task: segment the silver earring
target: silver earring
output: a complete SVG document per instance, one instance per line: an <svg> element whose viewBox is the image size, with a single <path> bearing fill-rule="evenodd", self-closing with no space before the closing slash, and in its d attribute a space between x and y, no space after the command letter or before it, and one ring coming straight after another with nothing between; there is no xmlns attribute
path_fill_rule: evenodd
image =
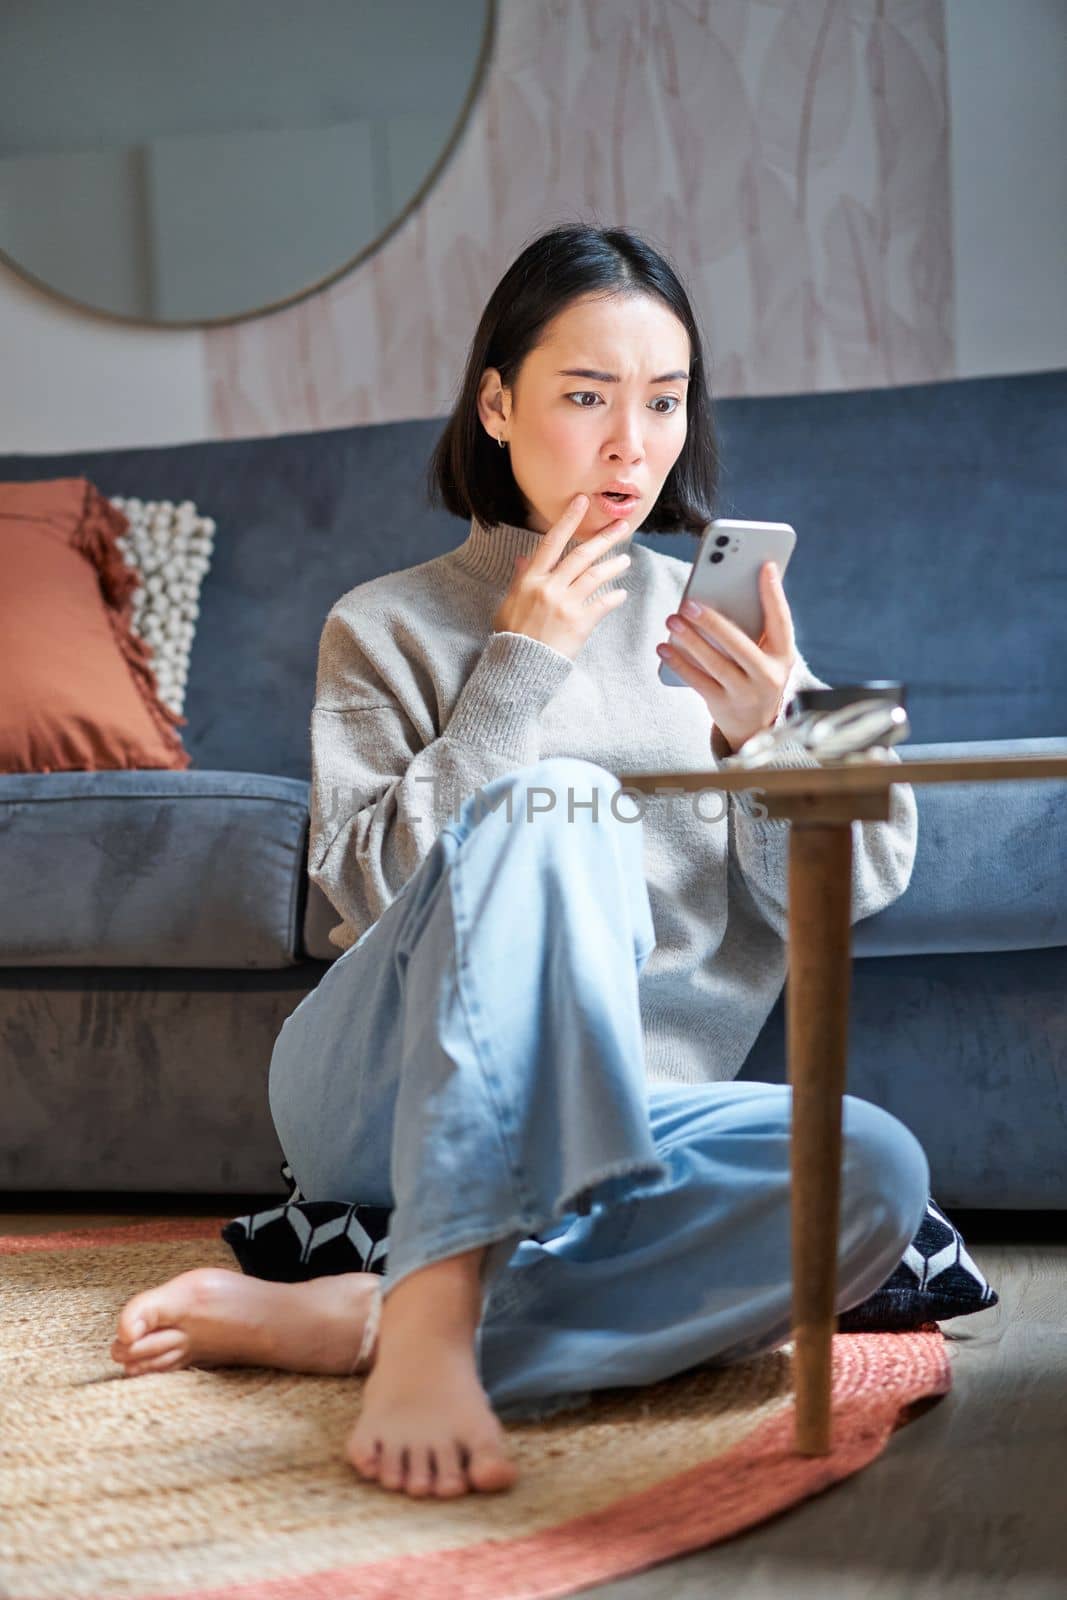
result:
<svg viewBox="0 0 1067 1600"><path fill-rule="evenodd" d="M498 436L497 442L500 448L503 449L505 448L505 440L501 437Z"/></svg>

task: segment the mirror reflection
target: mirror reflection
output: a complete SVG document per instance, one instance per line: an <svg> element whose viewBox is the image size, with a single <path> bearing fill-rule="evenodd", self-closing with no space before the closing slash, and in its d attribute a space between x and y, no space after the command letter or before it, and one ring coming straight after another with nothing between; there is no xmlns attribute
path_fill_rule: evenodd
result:
<svg viewBox="0 0 1067 1600"><path fill-rule="evenodd" d="M383 241L443 168L476 96L490 50L494 0L228 0L151 0L17 0L0 8L0 251L15 270L80 305L132 320L181 325L225 321L260 313L326 284Z"/></svg>

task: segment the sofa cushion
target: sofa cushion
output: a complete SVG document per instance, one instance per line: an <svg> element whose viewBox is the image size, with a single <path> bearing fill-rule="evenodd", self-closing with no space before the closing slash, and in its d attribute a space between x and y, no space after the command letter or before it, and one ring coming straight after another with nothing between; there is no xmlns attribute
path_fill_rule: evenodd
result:
<svg viewBox="0 0 1067 1600"><path fill-rule="evenodd" d="M27 483L0 483L0 557L4 575L0 591L0 768L5 773L189 768L192 760L176 730L185 720L159 697L152 647L133 630L131 616L138 576L126 563L119 542L127 521L83 476Z"/></svg>
<svg viewBox="0 0 1067 1600"><path fill-rule="evenodd" d="M115 496L110 503L126 518L127 530L117 541L125 560L137 576L130 619L131 630L150 647L160 699L178 716L182 715L203 579L210 567L216 525L213 518L200 515L196 504L186 499L179 504Z"/></svg>
<svg viewBox="0 0 1067 1600"><path fill-rule="evenodd" d="M307 844L307 784L301 780L235 772L138 770L130 771L0 775L0 966L33 966L282 968L300 961Z"/></svg>
<svg viewBox="0 0 1067 1600"><path fill-rule="evenodd" d="M302 1197L287 1160L283 1160L280 1171L289 1191L276 1205L233 1219L220 1230L220 1237L230 1246L244 1274L277 1282L301 1282L315 1277L357 1272L386 1273L390 1208L367 1204L349 1204L328 1200L309 1202Z"/></svg>
<svg viewBox="0 0 1067 1600"><path fill-rule="evenodd" d="M854 957L1023 950L1067 946L1067 803L1067 780L1033 780L913 785L919 819L916 858L909 886L890 906L853 927L852 946ZM1035 754L1067 755L1067 738L1034 738L1010 740L898 745L896 749L902 760Z"/></svg>
<svg viewBox="0 0 1067 1600"><path fill-rule="evenodd" d="M961 1234L931 1195L923 1222L901 1261L883 1285L865 1300L838 1316L837 1332L896 1331L921 1328L924 1324L990 1309L1001 1300L967 1250Z"/></svg>
<svg viewBox="0 0 1067 1600"><path fill-rule="evenodd" d="M305 957L332 962L339 953L327 938L338 914L306 875L308 785L300 778L195 770L0 775L0 966L274 968L294 965ZM854 957L1005 951L1067 946L1067 906L1061 887L1067 876L1067 817L1062 780L915 786L919 823L916 861L909 887L895 903L853 928ZM904 760L986 754L1067 753L1067 739L1031 739L896 747Z"/></svg>

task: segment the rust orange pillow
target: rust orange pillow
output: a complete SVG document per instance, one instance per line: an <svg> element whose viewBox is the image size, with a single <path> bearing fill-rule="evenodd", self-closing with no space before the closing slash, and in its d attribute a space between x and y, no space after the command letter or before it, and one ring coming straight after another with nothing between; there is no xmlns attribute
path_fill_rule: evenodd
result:
<svg viewBox="0 0 1067 1600"><path fill-rule="evenodd" d="M0 772L39 772L190 767L191 759L176 729L188 723L160 700L149 646L131 631L130 620L138 575L126 562L116 540L127 531L127 520L86 478L65 478L23 484L0 482Z"/></svg>

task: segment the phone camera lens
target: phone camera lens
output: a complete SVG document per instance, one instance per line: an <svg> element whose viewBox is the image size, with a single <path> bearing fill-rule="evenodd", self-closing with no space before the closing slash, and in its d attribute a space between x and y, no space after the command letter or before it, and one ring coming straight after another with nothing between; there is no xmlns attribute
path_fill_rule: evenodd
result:
<svg viewBox="0 0 1067 1600"><path fill-rule="evenodd" d="M721 535L716 538L716 546L720 548L728 544L729 540L729 536Z"/></svg>
<svg viewBox="0 0 1067 1600"><path fill-rule="evenodd" d="M716 563L720 562L724 559L722 551L716 551L711 553L709 559L711 563Z"/></svg>

